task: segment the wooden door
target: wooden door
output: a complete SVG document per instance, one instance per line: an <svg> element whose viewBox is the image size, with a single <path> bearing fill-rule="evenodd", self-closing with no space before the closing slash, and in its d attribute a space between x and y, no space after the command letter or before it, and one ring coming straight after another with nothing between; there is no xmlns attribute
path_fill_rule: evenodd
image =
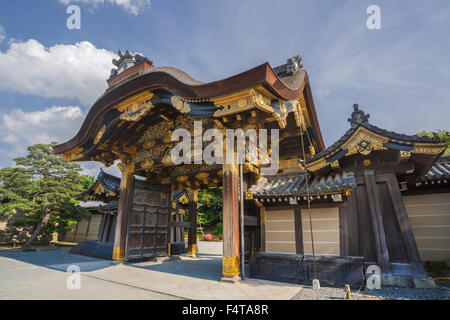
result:
<svg viewBox="0 0 450 320"><path fill-rule="evenodd" d="M169 213L170 187L159 185L152 185L143 181L135 180L132 200L128 224L127 240L126 247L126 261L148 259L167 255L169 239Z"/></svg>

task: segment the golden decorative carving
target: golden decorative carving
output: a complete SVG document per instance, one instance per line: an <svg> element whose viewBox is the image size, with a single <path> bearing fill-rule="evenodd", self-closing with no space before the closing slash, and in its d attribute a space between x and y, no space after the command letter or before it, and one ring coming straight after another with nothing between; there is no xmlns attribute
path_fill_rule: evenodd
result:
<svg viewBox="0 0 450 320"><path fill-rule="evenodd" d="M126 165L122 164L122 175L120 183L120 190L124 190L131 187L132 181L133 181L135 165L134 163L130 163Z"/></svg>
<svg viewBox="0 0 450 320"><path fill-rule="evenodd" d="M348 151L346 155L347 156L353 155L359 153L363 155L369 155L372 151L381 150L387 150L387 148L382 145L390 140L383 136L373 133L362 127L359 127L349 140L347 140L340 148L344 150L347 149Z"/></svg>
<svg viewBox="0 0 450 320"><path fill-rule="evenodd" d="M196 175L195 176L196 179L203 180L209 177L209 173L205 172L200 172L202 173L199 173Z"/></svg>
<svg viewBox="0 0 450 320"><path fill-rule="evenodd" d="M82 150L83 152L83 148L82 147L79 147L72 149L63 153L62 152L62 157L63 157L65 161L72 161L77 160L83 157Z"/></svg>
<svg viewBox="0 0 450 320"><path fill-rule="evenodd" d="M411 157L411 152L409 151L400 150L400 158L405 159L407 159Z"/></svg>
<svg viewBox="0 0 450 320"><path fill-rule="evenodd" d="M413 153L432 154L436 155L441 153L442 152L446 149L446 145L443 143L414 143L414 149L410 152Z"/></svg>
<svg viewBox="0 0 450 320"><path fill-rule="evenodd" d="M161 178L160 180L161 184L169 184L170 182L170 178Z"/></svg>
<svg viewBox="0 0 450 320"><path fill-rule="evenodd" d="M98 132L94 140L94 144L97 144L101 139L105 131L106 127L106 125L103 125L99 131Z"/></svg>
<svg viewBox="0 0 450 320"><path fill-rule="evenodd" d="M253 108L252 101L252 96L254 93L254 88L249 90L245 90L237 92L227 95L214 98L213 102L218 109L213 116L217 117L221 117L245 111Z"/></svg>
<svg viewBox="0 0 450 320"><path fill-rule="evenodd" d="M118 163L117 166L119 170L123 173L126 169L126 165L123 163Z"/></svg>
<svg viewBox="0 0 450 320"><path fill-rule="evenodd" d="M339 166L339 162L340 161L336 160L331 163L331 167L334 169L339 169L340 165Z"/></svg>
<svg viewBox="0 0 450 320"><path fill-rule="evenodd" d="M128 108L120 115L120 119L126 121L136 122L140 120L146 115L154 108L154 105L149 101L147 101L140 104L136 103L133 104Z"/></svg>
<svg viewBox="0 0 450 320"><path fill-rule="evenodd" d="M321 158L311 163L306 165L307 169L314 172L323 168L329 165L331 163L327 163L325 159L326 158Z"/></svg>
<svg viewBox="0 0 450 320"><path fill-rule="evenodd" d="M248 200L253 200L253 192L247 191L245 194L245 199Z"/></svg>
<svg viewBox="0 0 450 320"><path fill-rule="evenodd" d="M182 176L180 176L176 178L177 181L182 183L188 181L189 179L189 177L184 175Z"/></svg>
<svg viewBox="0 0 450 320"><path fill-rule="evenodd" d="M214 115L216 117L223 117L243 112L255 108L262 110L262 111L270 113L279 124L281 128L285 128L288 111L284 101L279 101L280 105L280 110L275 111L271 104L271 101L277 98L261 86L257 86L257 87L214 98L213 101L215 105L219 108ZM240 116L236 115L237 119L240 120ZM225 118L223 122L227 122Z"/></svg>
<svg viewBox="0 0 450 320"><path fill-rule="evenodd" d="M239 275L240 271L240 260L239 256L235 256L231 257L227 256L223 256L223 275L227 277L233 277L237 275Z"/></svg>
<svg viewBox="0 0 450 320"><path fill-rule="evenodd" d="M262 110L267 112L274 113L274 110L270 103L271 103L271 98L269 98L255 91L253 91L252 99L253 105Z"/></svg>
<svg viewBox="0 0 450 320"><path fill-rule="evenodd" d="M133 96L118 104L115 108L121 112L120 119L126 121L130 121L134 122L138 121L148 113L154 107L150 100L154 96L153 92L147 91L142 92Z"/></svg>
<svg viewBox="0 0 450 320"><path fill-rule="evenodd" d="M136 94L122 102L115 106L115 109L122 113L126 110L130 108L133 104L139 104L151 99L154 95L153 92L147 90L140 93Z"/></svg>
<svg viewBox="0 0 450 320"><path fill-rule="evenodd" d="M363 164L366 168L367 167L371 166L371 160L369 159L365 159L363 160Z"/></svg>
<svg viewBox="0 0 450 320"><path fill-rule="evenodd" d="M156 143L156 141L154 140L151 140L144 142L142 147L144 148L142 149L149 149L153 147Z"/></svg>
<svg viewBox="0 0 450 320"><path fill-rule="evenodd" d="M149 168L153 166L154 162L153 160L145 160L141 165L141 167L145 169Z"/></svg>
<svg viewBox="0 0 450 320"><path fill-rule="evenodd" d="M304 120L300 105L300 101L298 100L297 100L290 101L291 105L292 105L295 119L297 127L303 127L304 129L305 125Z"/></svg>
<svg viewBox="0 0 450 320"><path fill-rule="evenodd" d="M97 182L95 186L93 188L94 193L97 194L101 194L105 192L105 190L103 186L102 187L101 183Z"/></svg>
<svg viewBox="0 0 450 320"><path fill-rule="evenodd" d="M303 166L300 163L298 158L293 158L295 159L289 159L285 160L283 159L279 160L279 167L280 169L295 168L299 168L303 170Z"/></svg>
<svg viewBox="0 0 450 320"><path fill-rule="evenodd" d="M166 155L168 156L164 156L161 161L161 163L165 164L166 165L173 165L172 158L171 160L171 155Z"/></svg>
<svg viewBox="0 0 450 320"><path fill-rule="evenodd" d="M177 96L173 96L171 99L171 102L174 107L180 112L182 113L186 113L190 112L191 108L189 104L186 102L182 100Z"/></svg>
<svg viewBox="0 0 450 320"><path fill-rule="evenodd" d="M313 145L309 145L309 151L310 157L313 157L316 153L315 149Z"/></svg>

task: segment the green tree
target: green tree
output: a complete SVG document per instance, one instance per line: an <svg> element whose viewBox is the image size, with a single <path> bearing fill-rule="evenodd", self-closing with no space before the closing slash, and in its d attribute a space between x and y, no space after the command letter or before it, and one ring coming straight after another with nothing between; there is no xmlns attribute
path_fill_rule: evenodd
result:
<svg viewBox="0 0 450 320"><path fill-rule="evenodd" d="M28 155L14 159L17 167L0 169L0 218L19 212L26 213L26 218L17 224L24 226L33 226L33 233L24 245L24 249L32 244L40 235L47 236L53 232L67 230L72 220L78 220L84 217L89 217L90 213L78 205L77 197L94 179L80 174L81 169L78 164L64 161L62 157L53 153L52 147L57 143L39 144L27 147Z"/></svg>
<svg viewBox="0 0 450 320"><path fill-rule="evenodd" d="M447 148L444 154L445 155L449 155L450 153L450 132L447 130L442 130L438 129L437 132L437 134L440 138L442 142L446 143ZM434 137L434 133L429 131L424 130L416 134L419 136L425 136Z"/></svg>
<svg viewBox="0 0 450 320"><path fill-rule="evenodd" d="M222 205L223 201L222 188L220 188L200 190L198 196L198 201L200 205L198 212L198 217L201 217L201 222L204 227L210 226L215 224L219 224L222 220L223 212L223 207ZM201 232L203 233L203 227ZM221 227L220 232L221 234Z"/></svg>

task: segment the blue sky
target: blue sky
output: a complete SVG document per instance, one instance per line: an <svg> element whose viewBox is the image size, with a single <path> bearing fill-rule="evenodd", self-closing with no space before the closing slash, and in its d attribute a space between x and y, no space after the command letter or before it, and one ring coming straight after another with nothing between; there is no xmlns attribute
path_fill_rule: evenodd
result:
<svg viewBox="0 0 450 320"><path fill-rule="evenodd" d="M449 129L450 105L450 4L448 0L419 1L409 0L386 1L300 0L273 1L259 0L185 0L16 0L1 2L0 7L0 167L13 165L13 157L25 154L26 145L53 141L64 142L75 135L91 105L106 87L106 80L112 67L111 60L118 49L140 52L154 61L155 65L178 67L200 81L212 81L238 73L268 61L274 66L284 63L287 58L300 54L310 78L320 124L327 147L339 138L348 128L347 119L355 102L371 115L370 122L386 129L409 134L424 130ZM78 4L81 9L81 30L69 30L66 26L68 4ZM367 6L377 4L381 10L381 30L369 30L366 26ZM93 163L83 165L89 173L96 174L99 166ZM110 167L109 172L117 173L116 169Z"/></svg>

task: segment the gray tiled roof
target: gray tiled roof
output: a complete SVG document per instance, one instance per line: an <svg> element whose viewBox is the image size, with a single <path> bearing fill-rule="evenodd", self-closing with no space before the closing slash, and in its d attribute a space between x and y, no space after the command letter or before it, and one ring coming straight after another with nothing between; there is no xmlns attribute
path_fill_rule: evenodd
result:
<svg viewBox="0 0 450 320"><path fill-rule="evenodd" d="M450 179L450 155L446 155L448 156L443 156L438 159L423 179L423 181L428 181L443 180Z"/></svg>
<svg viewBox="0 0 450 320"><path fill-rule="evenodd" d="M119 194L120 190L120 178L117 177L109 174L105 172L101 169L99 174L96 180L90 188L82 194L82 195L90 193L97 182L99 182L105 190L107 192L113 192L117 194Z"/></svg>
<svg viewBox="0 0 450 320"><path fill-rule="evenodd" d="M250 191L257 197L284 196L302 196L307 194L304 172L299 171L299 172L282 175L264 177L259 180L257 185L251 187ZM310 178L310 194L314 195L319 194L337 193L349 189L356 188L356 180L353 172L344 172L339 174L334 174L324 177L320 177Z"/></svg>

